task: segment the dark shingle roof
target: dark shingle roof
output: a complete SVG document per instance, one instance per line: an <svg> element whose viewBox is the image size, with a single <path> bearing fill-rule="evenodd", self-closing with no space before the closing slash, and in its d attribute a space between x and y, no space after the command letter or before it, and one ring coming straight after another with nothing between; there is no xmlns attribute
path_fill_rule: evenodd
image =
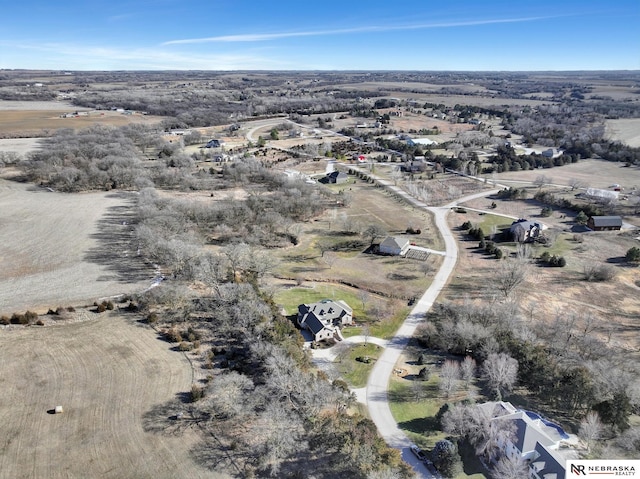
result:
<svg viewBox="0 0 640 479"><path fill-rule="evenodd" d="M321 320L316 317L314 313L309 313L306 318L305 323L309 329L314 335L318 333L323 330L325 326Z"/></svg>
<svg viewBox="0 0 640 479"><path fill-rule="evenodd" d="M611 227L622 226L622 218L619 216L593 216L592 218L594 226L599 227Z"/></svg>
<svg viewBox="0 0 640 479"><path fill-rule="evenodd" d="M554 477L558 479L565 479L565 469L564 464L562 464L544 447L538 442L535 447L535 451L539 454L538 458L533 463L538 470L538 476L543 478L550 477Z"/></svg>

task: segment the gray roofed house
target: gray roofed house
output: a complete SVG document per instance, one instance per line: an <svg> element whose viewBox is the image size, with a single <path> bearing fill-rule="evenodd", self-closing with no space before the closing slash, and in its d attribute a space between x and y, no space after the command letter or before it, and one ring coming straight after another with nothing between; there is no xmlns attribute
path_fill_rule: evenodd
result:
<svg viewBox="0 0 640 479"><path fill-rule="evenodd" d="M349 180L348 179L348 175L345 173L336 170L326 175L327 181L329 183L333 183L337 184L344 183Z"/></svg>
<svg viewBox="0 0 640 479"><path fill-rule="evenodd" d="M513 459L519 458L525 461L529 466L529 477L533 479L565 479L565 460L573 458L567 456L565 452L561 452L560 449L563 443L572 441L571 437L564 432L561 427L542 418L538 414L518 409L507 402L489 402L479 406L493 417L492 421L513 421L515 429L513 436L501 444L503 454Z"/></svg>
<svg viewBox="0 0 640 479"><path fill-rule="evenodd" d="M535 240L535 238L539 237L541 233L546 227L546 226L538 222L520 219L511 224L510 231L515 241L522 243Z"/></svg>
<svg viewBox="0 0 640 479"><path fill-rule="evenodd" d="M538 456L530 461L530 471L533 477L539 479L565 479L565 460L552 450L545 448L539 443L537 443L533 452Z"/></svg>
<svg viewBox="0 0 640 479"><path fill-rule="evenodd" d="M223 140L215 139L210 139L205 146L205 148L219 148L223 146L224 142Z"/></svg>
<svg viewBox="0 0 640 479"><path fill-rule="evenodd" d="M316 303L299 305L297 319L298 324L301 328L309 330L312 334L315 341L319 341L332 338L340 327L344 325L352 324L352 318L353 312L351 307L345 302L341 300L332 300L326 299Z"/></svg>

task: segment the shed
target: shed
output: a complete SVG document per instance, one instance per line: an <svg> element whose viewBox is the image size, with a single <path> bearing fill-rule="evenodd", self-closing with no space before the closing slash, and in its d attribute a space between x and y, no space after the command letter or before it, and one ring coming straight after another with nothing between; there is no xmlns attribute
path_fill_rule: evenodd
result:
<svg viewBox="0 0 640 479"><path fill-rule="evenodd" d="M596 231L620 230L622 226L622 218L619 216L591 216L588 220L587 225L591 230Z"/></svg>
<svg viewBox="0 0 640 479"><path fill-rule="evenodd" d="M344 183L348 181L348 176L346 173L342 172L336 170L328 174L326 178L328 183L333 183L337 184Z"/></svg>

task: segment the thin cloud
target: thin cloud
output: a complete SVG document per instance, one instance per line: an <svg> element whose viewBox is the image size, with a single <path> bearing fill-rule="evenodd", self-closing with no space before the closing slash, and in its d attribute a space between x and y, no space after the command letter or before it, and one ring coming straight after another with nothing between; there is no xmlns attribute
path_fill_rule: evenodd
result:
<svg viewBox="0 0 640 479"><path fill-rule="evenodd" d="M269 69L278 69L287 68L291 66L284 62L266 57L247 54L191 54L177 53L155 48L128 49L74 44L46 43L42 44L26 43L4 42L0 40L0 47L9 47L14 52L25 50L45 53L48 64L57 64L56 68L100 70L107 69L163 69L186 70L200 69L207 70ZM31 68L39 68L37 64L29 65L25 63L22 67ZM42 55L38 55L38 62L42 63ZM0 63L0 68L5 67Z"/></svg>
<svg viewBox="0 0 640 479"><path fill-rule="evenodd" d="M509 18L510 19L494 19L459 22L451 22L409 25L387 26L366 26L354 28L327 30L292 32L286 32L266 34L243 34L187 39L172 40L162 43L162 45L191 44L205 43L252 42L258 42L267 41L285 38L315 36L324 36L342 34L415 30L439 28L444 28L487 25L494 24L528 22L556 18L559 16L539 16L537 17Z"/></svg>

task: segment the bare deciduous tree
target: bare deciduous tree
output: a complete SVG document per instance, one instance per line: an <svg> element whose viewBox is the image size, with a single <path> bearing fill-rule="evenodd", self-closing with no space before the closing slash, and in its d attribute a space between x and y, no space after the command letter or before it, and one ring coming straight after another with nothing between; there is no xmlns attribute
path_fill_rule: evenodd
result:
<svg viewBox="0 0 640 479"><path fill-rule="evenodd" d="M367 476L367 479L402 479L404 476L397 470L389 467L385 467L385 468L375 471L370 472Z"/></svg>
<svg viewBox="0 0 640 479"><path fill-rule="evenodd" d="M584 419L580 422L580 426L578 434L585 442L587 447L587 452L590 452L593 442L599 439L603 428L603 425L597 412L592 411L587 414Z"/></svg>
<svg viewBox="0 0 640 479"><path fill-rule="evenodd" d="M217 376L215 381L211 382L206 391L205 398L198 403L198 407L206 411L213 411L212 418L218 417L229 418L235 417L244 413L248 410L246 402L246 398L250 395L254 388L254 384L251 378L233 371L226 374Z"/></svg>
<svg viewBox="0 0 640 479"><path fill-rule="evenodd" d="M528 277L530 270L530 265L528 260L520 258L516 258L514 259L508 259L501 262L492 283L496 290L503 295L505 299L509 298Z"/></svg>
<svg viewBox="0 0 640 479"><path fill-rule="evenodd" d="M372 224L367 227L362 233L365 238L369 239L371 246L375 241L376 239L381 238L387 235L386 230L382 227L376 224Z"/></svg>
<svg viewBox="0 0 640 479"><path fill-rule="evenodd" d="M440 376L439 389L447 398L457 389L457 382L460 376L460 368L457 361L447 360L442 365L439 375Z"/></svg>
<svg viewBox="0 0 640 479"><path fill-rule="evenodd" d="M339 258L337 254L335 252L331 251L327 251L322 255L322 259L325 264L331 269L333 265L337 262Z"/></svg>
<svg viewBox="0 0 640 479"><path fill-rule="evenodd" d="M448 433L460 437L464 436L469 432L468 423L468 406L461 403L454 403L444 414L441 421L443 430Z"/></svg>
<svg viewBox="0 0 640 479"><path fill-rule="evenodd" d="M517 456L514 457L505 455L500 458L492 469L491 474L494 479L519 479L528 477L528 465L521 457Z"/></svg>
<svg viewBox="0 0 640 479"><path fill-rule="evenodd" d="M575 189L579 189L584 187L585 186L584 182L575 178L573 178L569 180L569 186L571 186L571 190L574 191Z"/></svg>
<svg viewBox="0 0 640 479"><path fill-rule="evenodd" d="M502 400L503 394L511 389L517 380L518 366L518 361L505 353L490 353L482 365L484 379L486 379L490 388L494 391L498 401Z"/></svg>
<svg viewBox="0 0 640 479"><path fill-rule="evenodd" d="M547 185L552 183L552 179L549 177L545 175L538 175L533 182L534 185L540 187Z"/></svg>
<svg viewBox="0 0 640 479"><path fill-rule="evenodd" d="M466 356L460 366L461 377L464 382L468 390L475 376L476 371L477 367L476 362L472 357Z"/></svg>
<svg viewBox="0 0 640 479"><path fill-rule="evenodd" d="M466 425L468 437L470 442L474 447L478 455L482 455L488 460L494 459L502 450L503 445L505 441L514 439L516 429L514 421L501 419L500 416L507 413L497 405L493 412L479 405L467 407L466 412Z"/></svg>

